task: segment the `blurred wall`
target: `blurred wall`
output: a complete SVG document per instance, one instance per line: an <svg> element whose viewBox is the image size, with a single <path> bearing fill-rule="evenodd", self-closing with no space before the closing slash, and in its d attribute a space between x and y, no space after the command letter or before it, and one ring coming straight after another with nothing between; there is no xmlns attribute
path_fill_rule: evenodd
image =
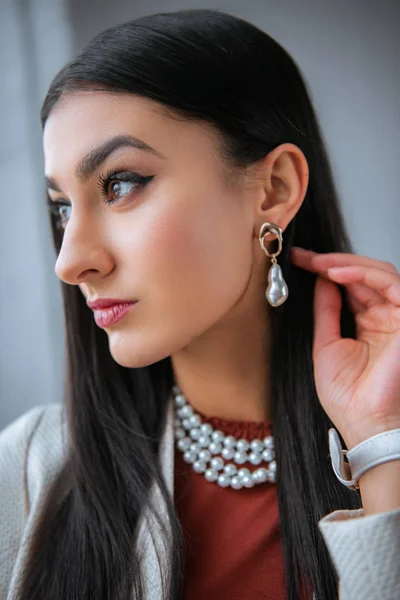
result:
<svg viewBox="0 0 400 600"><path fill-rule="evenodd" d="M43 167L39 113L43 96L55 73L71 55L70 30L67 20L66 7L61 0L1 0L0 16L1 72L2 81L0 95L0 161L2 217L0 223L0 429L32 406L61 400L62 394L63 363L64 357L60 286L54 272L55 255L52 249L42 183Z"/></svg>
<svg viewBox="0 0 400 600"><path fill-rule="evenodd" d="M0 394L0 427L32 406L60 400L62 391L63 337L59 287L54 271L55 258L51 246L41 187L43 173L38 115L41 101L51 78L66 60L103 28L154 12L167 12L184 8L216 8L247 19L273 36L292 54L307 80L324 132L345 214L357 253L393 262L400 270L400 197L400 170L398 166L400 74L398 64L400 53L400 3L393 1L347 0L265 0L197 2L99 0L95 1L69 0L18 2L2 0L0 35L7 45L7 56L1 55L7 88L1 112L3 134L0 144L1 167L3 186L0 258L2 278L0 317L1 347Z"/></svg>

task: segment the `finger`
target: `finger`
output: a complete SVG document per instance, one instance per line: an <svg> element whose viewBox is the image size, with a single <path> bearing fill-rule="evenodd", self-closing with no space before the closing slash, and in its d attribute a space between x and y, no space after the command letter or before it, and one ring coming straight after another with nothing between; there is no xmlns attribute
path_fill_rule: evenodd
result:
<svg viewBox="0 0 400 600"><path fill-rule="evenodd" d="M355 282L354 284L347 284L346 290L348 291L348 298L351 303L352 312L359 312L375 304L382 303L382 298L381 294L364 284ZM328 269L323 265L316 267L315 264L311 265L304 264L299 266L304 267L314 272L316 272L322 277L329 279L331 279L328 272ZM306 260L311 261L308 259L304 259Z"/></svg>
<svg viewBox="0 0 400 600"><path fill-rule="evenodd" d="M400 306L400 274L394 273L377 268L360 266L347 266L336 268L328 268L328 275L333 279L344 284L347 282L355 283L356 282L362 283L374 290L380 293L383 298L388 300L397 306Z"/></svg>
<svg viewBox="0 0 400 600"><path fill-rule="evenodd" d="M398 273L397 269L392 263L357 254L334 252L321 254L308 250L296 247L292 247L292 258L298 263L306 264L307 263L320 267L325 268L350 265L357 265L376 268L380 268L386 271L394 273Z"/></svg>
<svg viewBox="0 0 400 600"><path fill-rule="evenodd" d="M391 303L381 303L373 306L366 310L355 315L357 328L360 331L378 331L382 334L392 334L396 332L400 332L400 307L393 306Z"/></svg>
<svg viewBox="0 0 400 600"><path fill-rule="evenodd" d="M377 304L381 304L383 300L381 294L375 290L361 282L349 282L340 281L345 287L347 293L347 297L353 312L359 312ZM330 279L334 279L334 277L330 277L328 270L320 273L320 276Z"/></svg>
<svg viewBox="0 0 400 600"><path fill-rule="evenodd" d="M372 305L382 303L382 299L379 293L369 288L363 284L355 283L348 283L344 288L347 300L351 310L354 314L362 312ZM371 298L371 294L373 294L373 298Z"/></svg>
<svg viewBox="0 0 400 600"><path fill-rule="evenodd" d="M333 282L321 277L317 277L315 286L314 305L314 332L313 357L315 358L324 347L341 338L340 316L342 303L339 288Z"/></svg>
<svg viewBox="0 0 400 600"><path fill-rule="evenodd" d="M392 273L398 273L396 267L390 263L355 254L345 253L336 253L318 254L312 251L302 249L302 248L293 247L293 260L298 266L316 272L320 275L329 279L328 269L337 266L349 266L349 260L353 261L353 266L374 266L378 265L382 269ZM382 295L370 287L361 283L355 283L351 287L347 286L349 292L348 296L353 312L359 312L363 310L363 305L367 308L382 302Z"/></svg>
<svg viewBox="0 0 400 600"><path fill-rule="evenodd" d="M383 300L381 294L377 291L360 282L351 283L347 282L344 286L346 290L348 299L355 312L359 312L378 304L382 304ZM327 276L329 278L328 273Z"/></svg>

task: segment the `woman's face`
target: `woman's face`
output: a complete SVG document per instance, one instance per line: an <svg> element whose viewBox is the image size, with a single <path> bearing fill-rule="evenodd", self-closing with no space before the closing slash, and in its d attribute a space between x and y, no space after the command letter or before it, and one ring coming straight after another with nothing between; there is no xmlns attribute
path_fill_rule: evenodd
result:
<svg viewBox="0 0 400 600"><path fill-rule="evenodd" d="M215 133L204 124L176 120L159 110L156 103L128 94L86 91L69 94L57 103L46 122L44 133L45 172L48 180L51 201L61 201L69 205L63 212L64 238L55 268L57 276L66 283L79 286L86 299L110 298L139 301L121 320L105 328L113 358L122 365L132 367L146 366L179 351L231 316L254 276L255 256L259 256L258 273L267 260L254 233L254 207L248 197L251 192L243 186L229 185L224 178ZM130 136L131 143L111 143L107 149L97 150L118 136ZM139 149L132 144L134 137L154 150Z"/></svg>

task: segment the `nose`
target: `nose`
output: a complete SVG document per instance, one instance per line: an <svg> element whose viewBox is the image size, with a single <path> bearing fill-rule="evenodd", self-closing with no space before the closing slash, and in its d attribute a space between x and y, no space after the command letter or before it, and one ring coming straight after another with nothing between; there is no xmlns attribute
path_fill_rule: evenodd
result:
<svg viewBox="0 0 400 600"><path fill-rule="evenodd" d="M64 282L73 285L78 285L85 281L93 281L102 277L114 269L114 267L110 252L104 240L94 228L89 229L82 224L74 223L70 220L65 230L63 239L59 253L55 265L55 272L58 278Z"/></svg>

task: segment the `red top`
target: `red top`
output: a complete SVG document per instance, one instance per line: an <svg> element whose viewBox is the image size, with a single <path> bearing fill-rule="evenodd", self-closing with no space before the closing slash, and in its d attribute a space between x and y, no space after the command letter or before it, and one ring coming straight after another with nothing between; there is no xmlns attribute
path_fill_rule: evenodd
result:
<svg viewBox="0 0 400 600"><path fill-rule="evenodd" d="M185 582L182 600L265 600L286 600L283 558L279 525L279 515L276 483L266 482L250 488L233 489L229 487L223 488L215 482L209 482L184 461L182 452L175 447L175 479L174 486L175 504L185 535ZM203 420L226 434L250 440L272 435L272 421L268 420L259 423L207 417L197 411ZM266 464L255 466L246 462L243 466L252 471Z"/></svg>

